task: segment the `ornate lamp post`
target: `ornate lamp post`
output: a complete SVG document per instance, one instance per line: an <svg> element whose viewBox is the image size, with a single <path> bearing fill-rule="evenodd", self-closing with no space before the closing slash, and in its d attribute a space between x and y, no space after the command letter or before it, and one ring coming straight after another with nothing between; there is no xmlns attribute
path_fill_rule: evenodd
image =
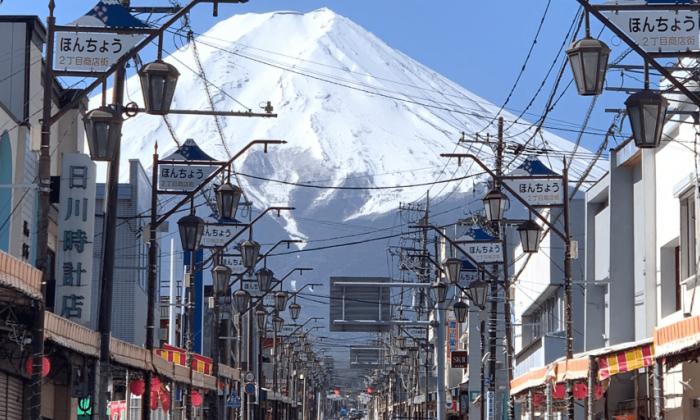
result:
<svg viewBox="0 0 700 420"><path fill-rule="evenodd" d="M217 385L219 380L219 374L220 352L219 344L220 330L220 313L219 309L220 303L219 301L221 297L227 295L232 269L223 265L217 265L212 270L212 277L215 294L214 313L214 322L212 346L213 375L216 379ZM213 408L212 408L216 418L222 418L222 413L221 411L222 405L217 391L212 398Z"/></svg>
<svg viewBox="0 0 700 420"><path fill-rule="evenodd" d="M217 188L215 193L219 219L231 220L235 218L242 194L242 189L234 184L226 183Z"/></svg>
<svg viewBox="0 0 700 420"><path fill-rule="evenodd" d="M662 132L665 120L665 115L668 108L668 101L659 93L648 89L648 81L644 90L632 94L625 102L627 113L629 117L635 143L638 148L655 148L660 145Z"/></svg>
<svg viewBox="0 0 700 420"><path fill-rule="evenodd" d="M519 231L522 247L522 251L525 253L534 253L538 251L542 231L542 227L538 224L531 220L527 220L517 228L518 233Z"/></svg>
<svg viewBox="0 0 700 420"><path fill-rule="evenodd" d="M178 222L181 242L183 251L190 253L190 267L194 268L194 253L199 246L203 232L205 223L202 219L192 214L182 217ZM188 390L185 402L186 418L188 419L192 418L192 394L194 389L193 384L193 375L192 371L193 355L194 327L194 316L195 288L193 284L190 284L190 297L188 307L188 331L186 345L187 365L190 370L190 381L188 385Z"/></svg>
<svg viewBox="0 0 700 420"><path fill-rule="evenodd" d="M121 132L122 125L124 121L119 111L113 107L104 106L91 110L86 114L84 119L85 131L92 161L100 161L113 162L117 154L120 142Z"/></svg>
<svg viewBox="0 0 700 420"><path fill-rule="evenodd" d="M504 214L508 200L508 197L499 190L495 188L493 188L482 198L486 219L490 221L499 221L504 218Z"/></svg>

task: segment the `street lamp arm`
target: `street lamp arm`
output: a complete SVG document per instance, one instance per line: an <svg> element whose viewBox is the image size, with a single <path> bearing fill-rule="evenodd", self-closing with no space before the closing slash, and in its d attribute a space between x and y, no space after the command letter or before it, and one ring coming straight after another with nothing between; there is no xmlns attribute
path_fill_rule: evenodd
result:
<svg viewBox="0 0 700 420"><path fill-rule="evenodd" d="M310 286L318 286L320 287L324 285L320 283L307 283L298 290L294 292L291 293L291 296L294 296L296 300L296 295L298 294L307 287Z"/></svg>
<svg viewBox="0 0 700 420"><path fill-rule="evenodd" d="M324 319L321 317L313 317L311 318L310 318L305 322L303 324L298 326L294 331L287 336L287 339L295 334L302 328L311 321L313 320L317 320ZM314 328L316 328L317 327L313 327L313 328L308 331L310 331Z"/></svg>
<svg viewBox="0 0 700 420"><path fill-rule="evenodd" d="M567 236L558 229L550 222L538 211L520 196L518 193L505 183L501 182L504 177L499 176L484 164L480 161L478 157L472 154L447 153L439 155L442 157L453 158L458 158L458 165L461 165L461 159L467 158L472 160L489 174L495 180L499 181L501 186L505 189L531 212L554 232L564 241L568 240ZM565 202L568 202L569 198L568 196L564 197ZM564 180L564 182L568 182L568 180Z"/></svg>
<svg viewBox="0 0 700 420"><path fill-rule="evenodd" d="M287 144L286 140L254 140L250 142L228 161L215 170L212 174L193 190L187 193L185 197L166 213L157 219L154 225L150 229L155 229L163 223L169 217L176 212L187 202L191 199L207 185L219 175L225 169L231 166L232 163L245 152L253 146L257 144L263 144L265 153L269 144ZM154 164L161 164L160 160ZM158 187L154 185L153 188L155 189Z"/></svg>
<svg viewBox="0 0 700 420"><path fill-rule="evenodd" d="M301 274L305 270L313 270L313 268L294 268L286 275L281 279L276 281L267 291L257 298L253 304L251 304L247 310L241 313L241 316L244 315L257 305L258 303L263 302L263 300L267 295L271 293L276 286L282 283L284 279L285 279L295 271L300 271Z"/></svg>

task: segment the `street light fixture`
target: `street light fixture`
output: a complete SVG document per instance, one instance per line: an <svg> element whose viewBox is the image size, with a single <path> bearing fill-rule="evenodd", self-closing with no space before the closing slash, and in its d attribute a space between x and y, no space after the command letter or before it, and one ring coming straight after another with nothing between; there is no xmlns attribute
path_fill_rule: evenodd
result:
<svg viewBox="0 0 700 420"><path fill-rule="evenodd" d="M481 309L485 309L486 300L488 293L489 288L489 284L481 280L478 280L471 282L468 288L468 297L477 307Z"/></svg>
<svg viewBox="0 0 700 420"><path fill-rule="evenodd" d="M434 282L431 286L436 302L441 303L445 302L448 289L445 283L438 280Z"/></svg>
<svg viewBox="0 0 700 420"><path fill-rule="evenodd" d="M466 322L468 311L468 305L461 301L457 301L453 306L453 310L458 323L462 323Z"/></svg>
<svg viewBox="0 0 700 420"><path fill-rule="evenodd" d="M273 276L273 271L265 267L257 271L256 274L259 290L261 292L267 292L270 288Z"/></svg>
<svg viewBox="0 0 700 420"><path fill-rule="evenodd" d="M298 319L300 313L301 307L300 305L295 302L293 302L293 303L289 305L289 313L292 320L295 321Z"/></svg>
<svg viewBox="0 0 700 420"><path fill-rule="evenodd" d="M200 218L193 214L189 214L178 221L178 227L179 229L182 247L184 251L195 251L199 246L203 233L205 222Z"/></svg>
<svg viewBox="0 0 700 420"><path fill-rule="evenodd" d="M147 114L164 115L169 112L179 75L179 73L174 66L159 59L153 62L147 64L138 72L140 77L144 99Z"/></svg>
<svg viewBox="0 0 700 420"><path fill-rule="evenodd" d="M106 106L102 106L88 112L84 117L85 131L92 160L95 161L106 161L110 162L114 161L119 145L123 120L121 113L112 107Z"/></svg>
<svg viewBox="0 0 700 420"><path fill-rule="evenodd" d="M242 189L238 186L227 183L217 188L215 193L219 219L230 220L235 219L235 218L242 193Z"/></svg>
<svg viewBox="0 0 700 420"><path fill-rule="evenodd" d="M503 219L508 197L499 190L493 187L482 199L484 204L485 216L487 220L492 222L499 221Z"/></svg>
<svg viewBox="0 0 700 420"><path fill-rule="evenodd" d="M248 270L252 270L255 266L258 260L259 253L261 246L259 243L251 239L243 241L240 246L241 253L243 266Z"/></svg>
<svg viewBox="0 0 700 420"><path fill-rule="evenodd" d="M272 321L274 330L277 333L281 333L284 322L283 318L279 317L280 316L275 316Z"/></svg>
<svg viewBox="0 0 700 420"><path fill-rule="evenodd" d="M643 90L632 94L625 102L632 130L635 143L638 148L655 148L660 145L663 126L664 126L665 116L669 103L660 93L650 90L648 87Z"/></svg>
<svg viewBox="0 0 700 420"><path fill-rule="evenodd" d="M579 95L585 96L598 95L602 93L605 81L608 60L611 49L604 43L587 35L587 36L572 43L566 51Z"/></svg>
<svg viewBox="0 0 700 420"><path fill-rule="evenodd" d="M248 310L248 308L250 301L250 293L244 290L240 289L233 294L234 305L235 304L237 312L242 313Z"/></svg>
<svg viewBox="0 0 700 420"><path fill-rule="evenodd" d="M527 220L517 228L521 239L522 251L525 253L534 253L538 251L542 230L542 226L531 220Z"/></svg>
<svg viewBox="0 0 700 420"><path fill-rule="evenodd" d="M277 312L281 312L285 310L286 309L286 305L288 298L288 293L284 291L280 291L275 294L274 301L274 305L275 309Z"/></svg>
<svg viewBox="0 0 700 420"><path fill-rule="evenodd" d="M460 279L460 274L462 266L462 260L458 258L454 257L446 258L442 263L442 267L446 274L448 281L453 284L458 284Z"/></svg>
<svg viewBox="0 0 700 420"><path fill-rule="evenodd" d="M218 265L212 269L213 285L216 293L221 294L225 293L231 276L232 270L228 267L224 265Z"/></svg>
<svg viewBox="0 0 700 420"><path fill-rule="evenodd" d="M263 335L265 334L268 314L267 313L264 309L258 309L255 313L256 324L262 336Z"/></svg>

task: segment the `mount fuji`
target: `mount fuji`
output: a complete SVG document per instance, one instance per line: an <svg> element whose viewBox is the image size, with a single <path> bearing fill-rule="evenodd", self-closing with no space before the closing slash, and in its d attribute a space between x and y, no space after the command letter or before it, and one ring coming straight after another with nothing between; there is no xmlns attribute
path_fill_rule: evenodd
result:
<svg viewBox="0 0 700 420"><path fill-rule="evenodd" d="M470 162L457 162L440 157L440 153L469 152L493 168L494 151L482 141L497 136L497 115L505 118L505 139L509 148L548 152L539 158L552 169L561 174L563 154L568 156L572 181L584 176L591 161L589 152L548 132L536 132L534 127L475 95L391 47L366 30L326 8L307 13L281 12L232 16L182 46L164 60L176 66L181 72L172 109L179 109L260 112L269 100L278 118L245 118L171 114L164 118L141 113L125 122L122 137L122 174L127 174L127 159L140 158L147 169L156 143L161 156L166 156L191 137L208 154L224 162L253 139L285 139L288 144L271 146L266 154L261 148L252 148L234 162L237 179L257 213L270 206L292 206L296 209L255 224L255 239L265 247L285 238L303 239L298 249L277 249L265 263L281 276L293 267L313 267L315 271L295 279L297 289L304 283L325 283L325 288L305 289L301 319L317 315L327 317L328 279L333 276L393 276L396 269L386 250L414 220L397 210L402 206L429 202L431 222L450 223L479 208L478 197L483 191L484 172ZM142 106L143 101L138 76L128 78L126 97ZM507 172L523 162L526 153L506 156ZM606 163L595 164L586 179L596 181L604 172ZM458 142L478 138L483 142Z"/></svg>

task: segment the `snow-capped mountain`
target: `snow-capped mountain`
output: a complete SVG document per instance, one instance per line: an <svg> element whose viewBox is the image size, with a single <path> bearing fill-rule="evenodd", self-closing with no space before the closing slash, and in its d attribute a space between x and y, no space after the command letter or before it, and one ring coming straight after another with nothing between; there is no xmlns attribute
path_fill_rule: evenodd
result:
<svg viewBox="0 0 700 420"><path fill-rule="evenodd" d="M356 24L326 8L304 14L288 12L231 16L165 59L176 66L181 74L172 108L182 110L219 110L264 112L263 108L269 100L278 118L219 117L218 124L211 116L170 114L167 118L177 143L162 117L140 114L124 122L121 162L137 157L149 168L156 141L161 156L166 156L191 137L207 154L225 161L253 139L285 139L287 145L271 146L266 155L261 148L253 148L234 163L242 189L258 210L271 206L294 206L293 212L282 212L279 225L269 222L255 230L257 239L263 231L269 244L289 237L305 239L304 252L278 256L267 263L281 274L294 267L314 267L314 271L296 281L326 283L330 276L392 275L384 251L393 235L400 231L396 214L400 203L424 202L429 193L431 213L453 221L463 216L474 199L475 186L484 178L481 169L467 161L457 168L456 162L440 157L440 153L471 152L493 168L493 151L486 145L458 143L459 138L496 137L498 108L389 46ZM546 132L534 135L523 120L512 126L515 117L503 111L507 142L551 151L541 159L554 170L561 173L561 152L575 149L570 142ZM126 97L142 105L142 93L137 76L128 79ZM591 161L573 158L570 175L573 180L582 175ZM520 155L514 162L512 153L504 160L514 168L526 156ZM482 178L445 182L471 173ZM595 181L604 171L596 166L589 177ZM310 298L309 307L319 302Z"/></svg>

